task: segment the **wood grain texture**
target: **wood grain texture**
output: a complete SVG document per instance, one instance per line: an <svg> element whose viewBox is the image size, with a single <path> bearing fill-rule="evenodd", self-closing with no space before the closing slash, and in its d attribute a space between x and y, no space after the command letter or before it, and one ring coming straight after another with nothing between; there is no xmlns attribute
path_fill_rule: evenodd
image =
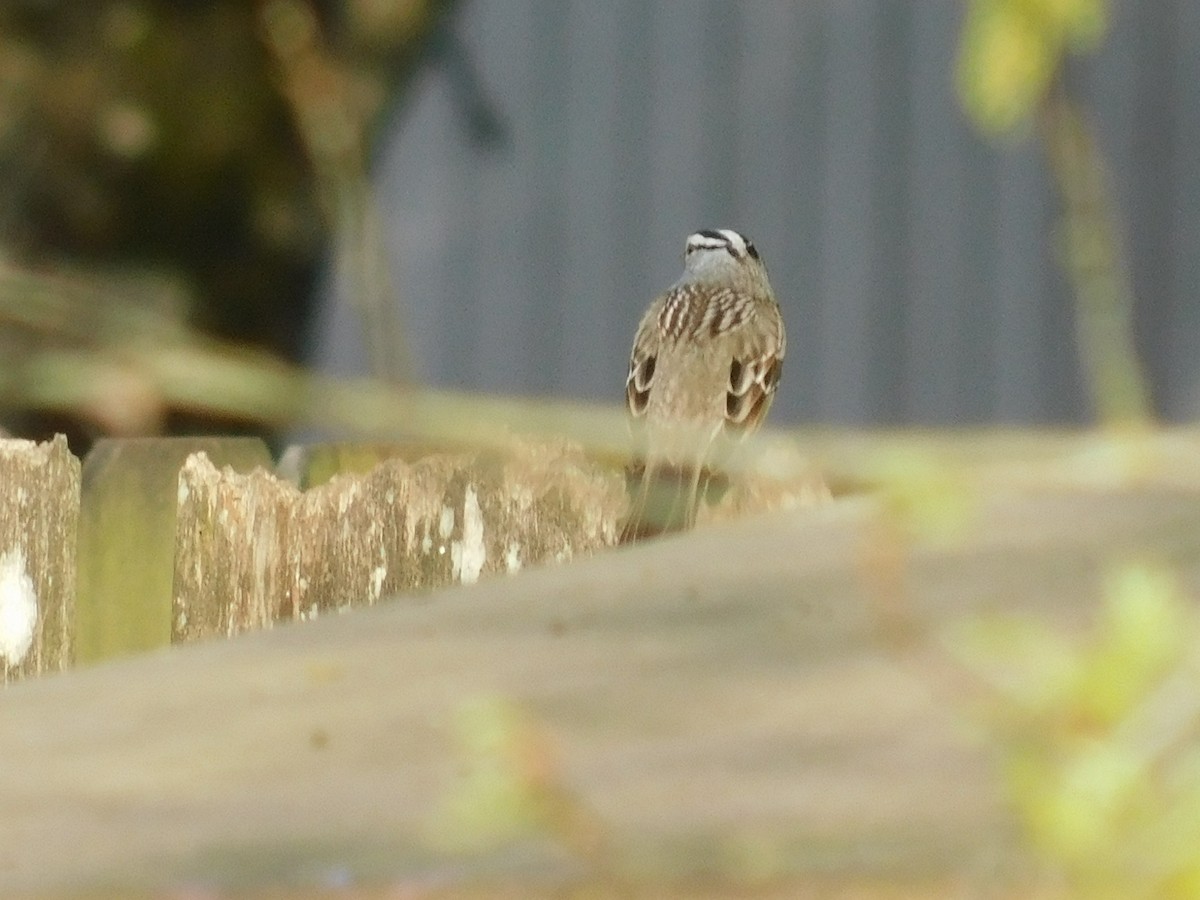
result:
<svg viewBox="0 0 1200 900"><path fill-rule="evenodd" d="M578 448L564 443L513 442L506 452L435 453L415 460L387 459L365 472L342 474L304 492L262 469L246 475L216 468L201 454L188 459L181 472L175 561L173 641L233 634L296 618L308 618L375 602L394 593L429 590L588 555L613 543L626 502L622 477L589 461Z"/></svg>

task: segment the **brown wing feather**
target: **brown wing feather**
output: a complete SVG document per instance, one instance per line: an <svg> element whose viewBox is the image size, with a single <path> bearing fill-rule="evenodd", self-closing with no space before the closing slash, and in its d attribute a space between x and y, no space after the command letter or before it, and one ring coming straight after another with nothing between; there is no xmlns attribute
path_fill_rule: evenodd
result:
<svg viewBox="0 0 1200 900"><path fill-rule="evenodd" d="M656 355L648 353L639 353L636 349L631 359L626 384L626 396L629 413L636 418L644 415L649 401L649 394L657 359Z"/></svg>
<svg viewBox="0 0 1200 900"><path fill-rule="evenodd" d="M747 434L757 429L765 417L780 380L785 349L785 340L781 320L776 318L774 328L764 331L761 337L745 348L745 352L736 354L731 364L726 400L726 429L736 433Z"/></svg>
<svg viewBox="0 0 1200 900"><path fill-rule="evenodd" d="M659 337L660 319L671 295L667 294L657 299L646 312L635 335L626 382L626 400L630 415L636 419L644 415L648 406L651 387L656 368Z"/></svg>

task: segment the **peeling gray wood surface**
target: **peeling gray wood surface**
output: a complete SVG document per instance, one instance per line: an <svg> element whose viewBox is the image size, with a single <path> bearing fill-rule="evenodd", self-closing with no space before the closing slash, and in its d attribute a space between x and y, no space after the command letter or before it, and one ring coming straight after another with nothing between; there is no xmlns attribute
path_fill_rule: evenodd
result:
<svg viewBox="0 0 1200 900"><path fill-rule="evenodd" d="M233 634L287 620L373 603L390 594L476 582L481 576L517 572L527 567L585 556L614 543L626 500L622 476L589 461L578 447L561 442L514 442L506 452L440 453L415 460L387 459L365 473L346 473L304 492L263 470L244 475L214 467L203 455L189 458L180 473L172 638L178 641Z"/></svg>
<svg viewBox="0 0 1200 900"><path fill-rule="evenodd" d="M608 869L650 879L702 872L736 881L752 860L769 859L776 872L931 874L977 882L1021 865L987 757L921 662L929 650L920 640L901 660L878 643L875 599L864 567L877 520L873 505L857 501L730 524L586 560L223 641L204 642L19 685L0 696L1 892L68 887L320 883L329 878L473 884L590 876L583 862L547 837L477 852L453 852L431 839L431 826L461 776L453 725L465 706L498 695L525 710L557 751L557 779L605 825ZM1200 493L1143 486L1140 490L1062 490L987 499L953 543L914 550L907 579L915 613L935 632L981 610L1019 610L1078 624L1096 608L1102 566L1127 554L1147 553L1178 565L1191 589L1200 575Z"/></svg>

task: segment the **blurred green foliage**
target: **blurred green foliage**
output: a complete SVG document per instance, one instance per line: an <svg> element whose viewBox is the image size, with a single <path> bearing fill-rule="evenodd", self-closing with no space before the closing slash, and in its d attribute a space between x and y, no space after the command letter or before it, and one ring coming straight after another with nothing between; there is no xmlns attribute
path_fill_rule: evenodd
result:
<svg viewBox="0 0 1200 900"><path fill-rule="evenodd" d="M78 446L94 435L207 430L261 430L287 420L292 398L271 405L270 382L252 385L263 366L250 366L234 377L259 399L230 403L226 392L191 391L181 404L161 380L173 363L147 367L154 330L168 329L172 344L204 345L230 363L239 353L232 342L296 361L307 351L315 285L330 259L352 274L352 296L367 320L377 375L403 374L403 339L364 174L374 137L395 115L417 73L451 53L444 47L457 0L223 0L183 4L162 0L104 0L88 3L13 0L0 5L0 299L0 349L10 368L0 380L0 413L11 428L33 438L65 430ZM51 303L70 308L53 320L42 315Z"/></svg>
<svg viewBox="0 0 1200 900"><path fill-rule="evenodd" d="M430 836L434 843L459 851L491 849L532 836L546 837L586 858L597 859L606 840L606 827L565 783L556 748L547 728L517 702L497 694L484 694L464 702L456 709L454 733L459 776L430 823Z"/></svg>
<svg viewBox="0 0 1200 900"><path fill-rule="evenodd" d="M554 763L546 738L529 715L516 704L499 696L487 695L462 704L455 714L454 733L461 774L434 824L435 836L456 845L472 848L494 846L537 832L543 827L546 814L541 797L541 787Z"/></svg>
<svg viewBox="0 0 1200 900"><path fill-rule="evenodd" d="M1017 616L975 622L950 639L951 650L986 687L976 715L996 747L1009 797L1034 851L1075 895L1091 897L1195 896L1200 887L1200 620L1192 603L1168 569L1145 561L1114 566L1106 575L1100 617L1085 636L1069 637L1052 626Z"/></svg>
<svg viewBox="0 0 1200 900"><path fill-rule="evenodd" d="M1018 616L975 622L950 642L955 654L987 687L976 713L996 747L1008 796L1030 844L1051 877L1079 897L1200 896L1200 618L1170 570L1148 562L1115 565L1106 575L1100 616L1089 634L1079 639L1049 624ZM964 27L956 79L964 108L983 133L1002 136L1035 125L1062 205L1056 243L1074 294L1079 350L1101 423L1141 433L1151 422L1150 399L1132 335L1133 294L1107 165L1084 110L1069 94L1061 77L1069 55L1097 48L1108 30L1108 0L972 0Z"/></svg>
<svg viewBox="0 0 1200 900"><path fill-rule="evenodd" d="M1108 26L1108 0L971 0L964 29L957 73L958 88L965 107L979 127L989 133L1004 133L1029 120L1047 91L1066 53L1092 49L1102 40Z"/></svg>
<svg viewBox="0 0 1200 900"><path fill-rule="evenodd" d="M907 534L935 545L950 544L968 528L978 499L968 473L963 467L930 452L910 449L894 449L880 455L871 465L871 484L883 499L892 521Z"/></svg>

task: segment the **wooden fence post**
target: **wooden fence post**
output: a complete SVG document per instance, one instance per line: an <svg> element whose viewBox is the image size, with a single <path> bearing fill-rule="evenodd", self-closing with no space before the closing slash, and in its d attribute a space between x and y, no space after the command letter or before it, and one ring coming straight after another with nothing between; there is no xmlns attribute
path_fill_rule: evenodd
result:
<svg viewBox="0 0 1200 900"><path fill-rule="evenodd" d="M231 465L241 472L270 463L270 455L264 443L257 438L177 437L165 438L110 439L97 442L83 464L82 512L79 528L79 583L77 655L80 662L90 662L167 645L171 637L172 583L179 470L190 454L202 450L220 465Z"/></svg>
<svg viewBox="0 0 1200 900"><path fill-rule="evenodd" d="M73 661L73 634L76 581L76 546L80 491L80 463L68 450L65 438L58 434L52 441L41 444L23 440L0 440L0 658L3 683L41 673L66 669Z"/></svg>
<svg viewBox="0 0 1200 900"><path fill-rule="evenodd" d="M282 607L292 610L296 585L294 566L287 563L294 551L291 524L293 507L300 491L261 468L243 476L228 467L218 471L204 452L189 456L179 473L171 641L178 642L216 635L228 636L242 631L267 626L280 616Z"/></svg>

